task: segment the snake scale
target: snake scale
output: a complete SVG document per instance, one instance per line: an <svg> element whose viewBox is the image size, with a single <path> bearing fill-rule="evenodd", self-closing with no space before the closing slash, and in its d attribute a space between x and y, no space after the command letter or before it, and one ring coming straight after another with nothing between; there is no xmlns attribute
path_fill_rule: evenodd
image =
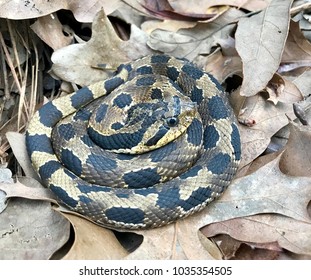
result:
<svg viewBox="0 0 311 280"><path fill-rule="evenodd" d="M147 56L119 66L113 77L82 88L71 94L53 100L41 107L34 115L29 124L26 134L26 147L32 163L45 185L54 193L61 204L98 224L111 228L138 229L159 227L188 216L201 210L210 202L221 195L230 183L237 170L241 153L239 133L233 112L219 84L213 77L186 60L160 54Z"/></svg>

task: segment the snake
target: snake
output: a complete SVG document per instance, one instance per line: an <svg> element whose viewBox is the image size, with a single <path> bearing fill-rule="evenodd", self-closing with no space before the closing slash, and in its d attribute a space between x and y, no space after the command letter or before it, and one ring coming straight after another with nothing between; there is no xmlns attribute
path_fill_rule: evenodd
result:
<svg viewBox="0 0 311 280"><path fill-rule="evenodd" d="M32 165L41 178L43 185L49 188L55 195L59 204L101 226L113 229L145 229L161 227L187 217L202 210L211 202L223 194L237 173L241 155L241 144L239 131L235 115L219 82L210 74L204 71L188 60L163 54L153 54L119 65L111 77L80 88L76 91L48 102L35 112L29 123L26 133L26 146Z"/></svg>

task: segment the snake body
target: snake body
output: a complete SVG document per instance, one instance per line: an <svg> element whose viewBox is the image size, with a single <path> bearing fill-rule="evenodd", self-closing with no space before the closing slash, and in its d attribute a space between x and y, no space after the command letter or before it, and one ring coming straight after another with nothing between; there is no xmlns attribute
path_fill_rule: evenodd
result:
<svg viewBox="0 0 311 280"><path fill-rule="evenodd" d="M26 143L29 156L44 185L50 188L61 204L95 222L110 228L138 229L159 227L202 210L205 206L223 193L236 173L240 159L240 137L233 112L219 84L212 76L197 68L190 62L165 55L150 55L120 66L112 78L84 87L72 94L48 102L35 113L26 132ZM92 125L87 124L92 119Z"/></svg>

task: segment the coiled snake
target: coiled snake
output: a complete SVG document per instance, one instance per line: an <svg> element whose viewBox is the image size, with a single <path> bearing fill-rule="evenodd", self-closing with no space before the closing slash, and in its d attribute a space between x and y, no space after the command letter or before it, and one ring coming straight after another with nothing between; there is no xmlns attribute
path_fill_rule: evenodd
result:
<svg viewBox="0 0 311 280"><path fill-rule="evenodd" d="M194 66L190 62L165 55L151 55L120 66L113 77L83 88L72 94L51 101L37 111L30 122L26 135L27 150L33 165L45 185L49 187L63 205L106 227L136 229L157 227L162 226L201 210L210 202L222 194L236 173L240 157L240 137L233 113L219 84L213 77Z"/></svg>

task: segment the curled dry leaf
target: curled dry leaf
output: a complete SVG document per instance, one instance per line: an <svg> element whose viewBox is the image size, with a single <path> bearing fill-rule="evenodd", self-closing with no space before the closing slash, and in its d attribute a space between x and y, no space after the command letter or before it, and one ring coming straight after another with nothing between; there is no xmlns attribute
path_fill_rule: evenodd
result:
<svg viewBox="0 0 311 280"><path fill-rule="evenodd" d="M66 213L62 213L71 223L73 227L75 234L75 239L73 245L69 251L64 257L63 259L72 260L76 260L81 259L85 260L106 259L122 259L129 254L120 244L111 230L106 229L98 226L87 220L77 216L70 214Z"/></svg>
<svg viewBox="0 0 311 280"><path fill-rule="evenodd" d="M295 84L276 73L273 77L269 82L265 89L269 95L268 101L272 101L275 105L279 102L287 103L292 104L293 102L297 102L302 100L303 98L301 93Z"/></svg>
<svg viewBox="0 0 311 280"><path fill-rule="evenodd" d="M72 34L68 34L68 36L65 36L63 32L63 27L59 20L58 19L56 14L51 14L46 16L38 18L36 22L35 23L31 25L32 30L49 46L54 50L64 47L68 45L72 42L73 38Z"/></svg>
<svg viewBox="0 0 311 280"><path fill-rule="evenodd" d="M0 244L0 259L48 259L60 248L67 242L70 232L70 226L69 222L51 208L50 202L35 200L32 199L40 199L37 194L42 190L40 185L34 180L23 178L23 184L17 183L7 186L7 192L13 193L18 198L11 198L5 211L1 213L0 218ZM3 184L0 184L0 189L3 188ZM31 199L25 199L19 197L26 197Z"/></svg>
<svg viewBox="0 0 311 280"><path fill-rule="evenodd" d="M297 254L302 254L311 255L311 241L310 237L311 225L311 221L307 222L303 222L287 217L280 215L261 214L243 218L239 218L221 222L222 223L217 223L207 226L203 231L205 235L209 237L220 234L227 234L236 239L243 242L248 242L262 244L268 244L268 246L276 242L282 248ZM268 248L273 249L281 250L274 246L274 248Z"/></svg>
<svg viewBox="0 0 311 280"><path fill-rule="evenodd" d="M307 69L300 75L292 80L292 82L300 91L304 98L308 98L309 97L311 93L310 88L311 90L311 69Z"/></svg>
<svg viewBox="0 0 311 280"><path fill-rule="evenodd" d="M217 46L218 40L221 39L226 39L235 27L232 23L245 13L232 8L211 22L206 23L202 22L197 24L195 27L188 29L181 28L176 32L161 30L154 30L150 35L147 45L153 49L178 57L183 57L192 61L201 54L211 54L211 48Z"/></svg>
<svg viewBox="0 0 311 280"><path fill-rule="evenodd" d="M52 67L52 73L64 80L76 83L80 85L89 85L97 81L106 79L109 76L115 71L120 64L150 53L150 51L145 46L146 37L143 31L139 31L137 27L132 26L132 35L129 41L122 41L117 35L109 20L102 9L95 18L92 27L92 37L88 42L84 43L71 45L64 48L60 49L53 53L52 60L54 64ZM99 65L103 64L105 65L104 69L99 69Z"/></svg>
<svg viewBox="0 0 311 280"><path fill-rule="evenodd" d="M81 5L81 1L69 1L65 0L61 1L50 1L35 0L31 1L1 1L0 6L0 18L17 19L23 19L36 18L44 16L52 13L62 9L68 10L72 11L76 19L81 22L92 22L94 16L100 9L104 8L107 14L109 14L116 10L121 4L121 0L99 1L95 0L85 1Z"/></svg>
<svg viewBox="0 0 311 280"><path fill-rule="evenodd" d="M283 127L288 124L288 117L294 119L295 117L291 103L279 103L275 105L271 102L267 101L263 95L259 94L244 99L244 106L241 110L243 113L238 117L253 123L253 125L248 127L243 125L239 127L241 135L242 149L242 160L241 167L251 162L261 154L267 148L272 136Z"/></svg>
<svg viewBox="0 0 311 280"><path fill-rule="evenodd" d="M34 170L32 166L31 162L26 149L25 135L15 132L6 132L7 141L8 140L15 156L20 165L25 173L26 176L36 179L37 181L41 181L38 175Z"/></svg>
<svg viewBox="0 0 311 280"><path fill-rule="evenodd" d="M205 71L211 74L221 83L222 83L229 77L235 74L241 75L242 71L242 63L240 57L236 56L225 56L222 52L220 48L219 48L207 57L204 63L204 67L203 67Z"/></svg>
<svg viewBox="0 0 311 280"><path fill-rule="evenodd" d="M280 167L283 172L289 175L294 176L306 176L311 177L311 127L309 126L298 125L291 121L289 124L290 131L290 135L280 162Z"/></svg>
<svg viewBox="0 0 311 280"><path fill-rule="evenodd" d="M268 4L270 0L254 0L250 1L240 0L201 0L199 5L198 5L196 0L177 0L179 1L174 0L170 0L169 2L174 9L177 10L185 10L189 12L187 13L201 13L210 9L216 6L224 6L226 5L236 7L240 9L242 8L243 9L251 11L256 11L264 9Z"/></svg>
<svg viewBox="0 0 311 280"><path fill-rule="evenodd" d="M286 65L282 65L282 69L288 71L293 69L299 67L306 65L311 65L311 43L305 38L300 29L298 22L290 21L290 27L284 50L281 62Z"/></svg>
<svg viewBox="0 0 311 280"><path fill-rule="evenodd" d="M264 89L267 84L271 79L278 68L281 61L282 54L287 36L288 32L290 13L289 13L292 1L272 0L268 7L263 11L249 18L243 18L239 20L238 27L236 33L236 47L238 52L241 57L243 64L243 73L244 77L241 89L241 95L252 96Z"/></svg>

